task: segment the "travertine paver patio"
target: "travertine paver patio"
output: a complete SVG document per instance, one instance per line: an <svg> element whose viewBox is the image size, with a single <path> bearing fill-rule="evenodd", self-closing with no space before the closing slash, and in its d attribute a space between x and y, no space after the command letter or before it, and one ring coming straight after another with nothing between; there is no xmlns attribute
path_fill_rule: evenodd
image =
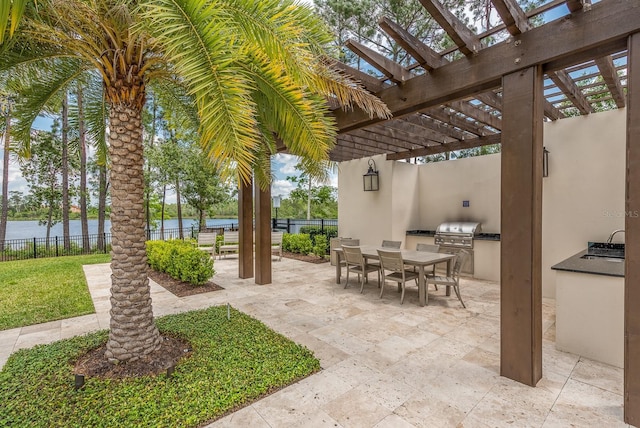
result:
<svg viewBox="0 0 640 428"><path fill-rule="evenodd" d="M494 283L470 280L462 281L462 292L469 309L463 309L455 297L444 297L443 290L430 292L429 307L418 307L417 287L409 287L404 305L400 305L394 286L390 283L383 299L379 300L375 278L361 295L354 283L346 290L335 284L334 270L329 264L315 265L287 259L273 263L273 284L263 286L237 278L237 258L215 261L215 281L226 290L182 298L178 298L152 282L154 314L161 315L227 303L261 320L274 329L311 349L321 361L322 371L213 423L211 427L431 427L461 426L468 427L508 427L625 426L622 415L622 370L554 349L555 309L553 300L543 301L544 360L543 365L544 376L535 389L499 376L499 286ZM92 265L84 267L97 314L0 332L0 365L13 350L108 327L110 265Z"/></svg>

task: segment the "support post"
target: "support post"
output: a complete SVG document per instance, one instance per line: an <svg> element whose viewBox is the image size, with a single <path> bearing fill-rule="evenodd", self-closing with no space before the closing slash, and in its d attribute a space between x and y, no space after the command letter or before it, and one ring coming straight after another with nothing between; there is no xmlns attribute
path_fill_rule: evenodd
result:
<svg viewBox="0 0 640 428"><path fill-rule="evenodd" d="M503 76L503 118L501 172L501 375L534 387L542 376L541 245L542 221L543 91L543 73L541 67L537 66Z"/></svg>
<svg viewBox="0 0 640 428"><path fill-rule="evenodd" d="M625 332L624 339L624 421L629 424L640 427L640 312L638 308L640 304L640 218L637 213L640 212L640 32L629 37L628 44L627 77L627 119L626 160L625 225L625 280L624 313Z"/></svg>
<svg viewBox="0 0 640 428"><path fill-rule="evenodd" d="M265 190L261 190L257 184L255 187L255 197L256 237L255 239L256 243L255 250L256 254L255 267L256 274L255 279L255 283L261 285L269 284L272 282L271 261L271 192L269 187Z"/></svg>
<svg viewBox="0 0 640 428"><path fill-rule="evenodd" d="M239 208L238 213L239 239L239 278L250 278L254 276L253 243L253 186L252 181L246 184L240 179L238 199Z"/></svg>

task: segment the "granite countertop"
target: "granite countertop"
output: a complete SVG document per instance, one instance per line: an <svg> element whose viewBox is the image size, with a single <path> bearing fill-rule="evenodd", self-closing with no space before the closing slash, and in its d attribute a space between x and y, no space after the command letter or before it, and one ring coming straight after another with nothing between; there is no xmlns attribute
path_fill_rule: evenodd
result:
<svg viewBox="0 0 640 428"><path fill-rule="evenodd" d="M474 239L479 240L485 240L500 241L500 233L481 233L476 235L475 235ZM435 236L435 230L408 230L405 235L420 236Z"/></svg>
<svg viewBox="0 0 640 428"><path fill-rule="evenodd" d="M625 268L625 264L624 260L620 262L609 261L604 258L584 259L580 257L588 253L586 248L578 253L551 267L551 269L563 271L575 272L600 275L620 277L624 277Z"/></svg>

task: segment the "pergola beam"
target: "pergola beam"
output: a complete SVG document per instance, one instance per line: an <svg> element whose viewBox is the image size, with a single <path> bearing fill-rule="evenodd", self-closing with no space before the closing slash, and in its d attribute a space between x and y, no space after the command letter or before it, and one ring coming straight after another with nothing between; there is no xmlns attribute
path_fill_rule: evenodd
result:
<svg viewBox="0 0 640 428"><path fill-rule="evenodd" d="M491 0L496 10L500 16L506 28L511 35L517 35L530 29L531 27L524 12L514 0Z"/></svg>
<svg viewBox="0 0 640 428"><path fill-rule="evenodd" d="M589 8L591 5L591 0L567 0L566 4L568 9L572 13L585 10Z"/></svg>
<svg viewBox="0 0 640 428"><path fill-rule="evenodd" d="M370 75L336 60L334 60L332 64L335 68L339 70L348 74L360 82L365 88L371 92L375 93L385 88L384 83L380 80Z"/></svg>
<svg viewBox="0 0 640 428"><path fill-rule="evenodd" d="M356 54L381 72L391 80L397 84L401 84L413 77L412 73L400 65L375 51L354 40L348 40L345 45Z"/></svg>
<svg viewBox="0 0 640 428"><path fill-rule="evenodd" d="M443 122L448 123L464 131L475 135L476 136L484 136L493 133L475 123L464 119L452 112L446 111L444 106L439 106L433 108L427 109L421 112Z"/></svg>
<svg viewBox="0 0 640 428"><path fill-rule="evenodd" d="M417 114L406 116L401 119L396 119L396 121L403 120L433 131L456 140L460 140L465 139L466 135L461 131L449 125L436 120L421 113L417 113Z"/></svg>
<svg viewBox="0 0 640 428"><path fill-rule="evenodd" d="M607 57L597 58L595 62L608 88L615 103L618 108L625 108L625 95L617 73L611 56L605 56Z"/></svg>
<svg viewBox="0 0 640 428"><path fill-rule="evenodd" d="M417 63L428 71L440 67L448 62L439 54L410 33L387 17L383 17L379 22L379 26L416 60Z"/></svg>
<svg viewBox="0 0 640 428"><path fill-rule="evenodd" d="M561 71L549 72L548 76L583 115L589 114L594 112L593 108L579 88L570 76L563 70L559 70Z"/></svg>
<svg viewBox="0 0 640 428"><path fill-rule="evenodd" d="M479 38L461 21L437 0L420 0L420 2L436 21L450 37L458 47L461 52L466 56L471 56L476 53L482 48Z"/></svg>
<svg viewBox="0 0 640 428"><path fill-rule="evenodd" d="M546 72L556 70L591 59L595 56L605 56L625 49L627 37L638 30L640 19L640 8L634 6L635 0L608 0L594 4L589 12L572 15L530 30L516 37L515 41L500 43L482 50L475 55L464 60L451 62L439 68L436 73L429 73L411 78L400 86L393 86L376 93L390 109L394 116L398 117L500 87L502 76L535 65L543 65ZM368 114L360 110L346 113L335 111L339 132L344 132L369 125L381 119L370 119Z"/></svg>
<svg viewBox="0 0 640 428"><path fill-rule="evenodd" d="M415 157L433 155L441 153L477 147L502 143L501 142L501 134L495 134L487 136L472 139L450 143L436 145L428 147L390 154L387 155L387 160L400 160Z"/></svg>
<svg viewBox="0 0 640 428"><path fill-rule="evenodd" d="M394 120L385 123L385 127L389 127L405 131L411 134L416 135L417 141L426 139L428 144L435 142L439 143L446 142L453 142L457 140L434 130L428 127L422 126L406 120L400 119Z"/></svg>
<svg viewBox="0 0 640 428"><path fill-rule="evenodd" d="M498 130L502 129L501 119L498 117L478 108L474 106L469 102L457 101L446 104L450 107L477 121L490 126Z"/></svg>

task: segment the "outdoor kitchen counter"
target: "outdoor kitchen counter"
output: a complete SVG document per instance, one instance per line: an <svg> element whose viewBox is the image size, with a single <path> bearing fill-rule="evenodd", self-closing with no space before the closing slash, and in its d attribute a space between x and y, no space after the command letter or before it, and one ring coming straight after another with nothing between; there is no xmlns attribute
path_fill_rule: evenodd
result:
<svg viewBox="0 0 640 428"><path fill-rule="evenodd" d="M500 234L496 233L481 233L474 236L474 271L473 278L494 281L499 281L500 277ZM418 243L430 244L434 244L434 240L435 230L408 230L406 233L405 248L414 249Z"/></svg>
<svg viewBox="0 0 640 428"><path fill-rule="evenodd" d="M587 253L586 249L551 267L556 273L556 349L569 352L618 367L623 367L624 353L624 262L617 262L593 259L581 259Z"/></svg>
<svg viewBox="0 0 640 428"><path fill-rule="evenodd" d="M587 253L587 249L585 249L551 267L553 270L574 272L590 274L620 277L624 277L625 261L617 262L608 261L604 258L598 259L585 259L580 258Z"/></svg>
<svg viewBox="0 0 640 428"><path fill-rule="evenodd" d="M481 240L500 241L500 233L479 233L474 236L474 240ZM405 235L414 236L422 236L433 237L435 234L435 230L408 230Z"/></svg>

